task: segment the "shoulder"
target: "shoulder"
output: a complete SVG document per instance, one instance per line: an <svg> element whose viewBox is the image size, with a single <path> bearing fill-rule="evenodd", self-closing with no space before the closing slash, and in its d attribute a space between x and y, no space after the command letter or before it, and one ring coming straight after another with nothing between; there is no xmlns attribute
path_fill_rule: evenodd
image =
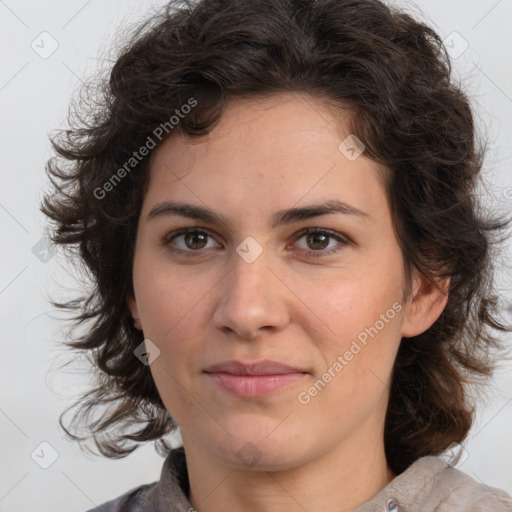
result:
<svg viewBox="0 0 512 512"><path fill-rule="evenodd" d="M114 499L87 511L92 512L162 512L177 508L181 510L187 510L192 508L188 499L189 486L186 459L183 446L170 451L163 464L159 481L135 487Z"/></svg>
<svg viewBox="0 0 512 512"><path fill-rule="evenodd" d="M469 475L457 469L447 467L437 474L436 485L432 491L434 498L439 498L440 502L437 510L441 512L456 511L461 510L475 512L512 512L512 497L503 490L490 486L469 476Z"/></svg>
<svg viewBox="0 0 512 512"><path fill-rule="evenodd" d="M156 485L156 481L155 483L142 485L132 489L121 495L92 509L90 509L86 512L138 512L144 510L143 505L143 497L145 493Z"/></svg>
<svg viewBox="0 0 512 512"><path fill-rule="evenodd" d="M404 478L408 474L413 478L408 482L413 491L410 495L411 499L404 510L415 510L443 512L512 512L512 498L505 491L489 486L482 482L476 480L460 470L452 467L438 457L428 456L417 460L404 474Z"/></svg>
<svg viewBox="0 0 512 512"><path fill-rule="evenodd" d="M356 512L373 512L378 511L411 512L512 512L512 497L504 491L487 485L470 477L465 473L446 464L441 458L434 456L426 456L417 460L407 469L393 480L372 499L358 508Z"/></svg>

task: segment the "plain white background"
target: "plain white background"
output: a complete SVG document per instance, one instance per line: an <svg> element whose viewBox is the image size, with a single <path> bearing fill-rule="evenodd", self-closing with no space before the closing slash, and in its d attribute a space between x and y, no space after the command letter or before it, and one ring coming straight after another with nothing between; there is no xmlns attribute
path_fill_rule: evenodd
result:
<svg viewBox="0 0 512 512"><path fill-rule="evenodd" d="M123 460L110 460L86 455L75 445L65 440L58 426L58 415L88 383L88 372L58 368L72 356L62 351L63 325L47 298L69 298L77 287L76 275L61 256L46 252L43 238L44 220L38 208L46 182L44 166L50 154L48 133L65 125L68 104L78 85L98 67L106 64L102 58L120 34L124 34L153 8L163 5L163 1L117 0L52 0L44 2L0 0L0 30L2 61L0 73L1 158L0 221L3 242L0 254L1 370L0 409L0 511L80 512L115 497L133 487L159 479L162 462L150 443ZM455 76L461 78L473 99L479 123L490 143L485 173L489 185L486 195L488 203L502 210L512 211L512 68L510 61L512 50L512 0L418 0L415 12L428 20L446 41L454 58ZM489 395L482 404L459 467L478 481L512 492L512 370L509 363L496 375ZM510 301L512 284L510 267L499 274L503 297ZM410 2L402 0L398 5L412 7ZM512 322L512 307L506 313Z"/></svg>

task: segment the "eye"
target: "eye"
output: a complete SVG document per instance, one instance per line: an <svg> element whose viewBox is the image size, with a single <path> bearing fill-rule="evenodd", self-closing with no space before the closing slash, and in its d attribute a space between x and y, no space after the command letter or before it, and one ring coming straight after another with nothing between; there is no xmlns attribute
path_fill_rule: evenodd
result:
<svg viewBox="0 0 512 512"><path fill-rule="evenodd" d="M327 230L316 228L307 228L299 233L295 246L299 245L299 249L309 252L311 256L315 257L329 255L338 252L342 247L347 245L350 243L347 238L338 233ZM300 240L305 240L301 247Z"/></svg>
<svg viewBox="0 0 512 512"><path fill-rule="evenodd" d="M307 252L308 256L315 257L326 256L338 252L342 247L351 244L350 240L339 233L328 230L316 228L306 228L297 234L293 245L303 252ZM162 241L162 245L170 248L174 253L192 257L199 256L208 249L220 248L209 232L195 228L187 228L167 234Z"/></svg>
<svg viewBox="0 0 512 512"><path fill-rule="evenodd" d="M164 246L170 246L173 251L177 253L194 256L193 252L198 253L205 249L215 248L216 246L211 235L206 231L190 228L168 234L162 242ZM210 243L208 239L211 239L213 245Z"/></svg>

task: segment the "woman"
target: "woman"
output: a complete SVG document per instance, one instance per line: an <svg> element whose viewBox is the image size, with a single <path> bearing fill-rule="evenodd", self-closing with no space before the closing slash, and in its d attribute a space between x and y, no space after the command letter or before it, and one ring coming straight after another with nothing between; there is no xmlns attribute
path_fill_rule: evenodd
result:
<svg viewBox="0 0 512 512"><path fill-rule="evenodd" d="M492 278L494 237L506 228L508 220L486 217L474 196L484 155L476 140L469 100L450 79L450 64L437 33L406 14L373 0L262 0L247 2L227 0L168 5L166 12L149 20L128 43L90 106L84 120L53 142L59 156L47 166L56 191L46 197L42 209L54 222L54 242L77 248L96 285L89 295L64 307L74 307L90 328L70 345L93 356L98 372L97 387L82 399L75 424L86 424L100 452L109 457L127 456L140 443L155 439L166 457L160 481L134 489L95 510L114 511L281 511L463 511L512 510L512 498L503 491L477 482L437 456L466 439L474 415L468 385L491 373L502 345L498 334L511 328L500 323ZM172 450L162 437L179 427L184 446ZM87 423L88 412L109 405L101 420ZM64 425L72 439L84 439Z"/></svg>

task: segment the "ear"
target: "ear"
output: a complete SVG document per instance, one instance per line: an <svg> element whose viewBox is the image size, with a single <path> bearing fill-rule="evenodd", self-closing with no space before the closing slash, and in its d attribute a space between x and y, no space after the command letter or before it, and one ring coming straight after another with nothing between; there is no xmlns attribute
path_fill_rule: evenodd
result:
<svg viewBox="0 0 512 512"><path fill-rule="evenodd" d="M138 308L136 300L133 294L128 294L127 300L127 304L131 312L131 314L134 320L134 325L136 329L142 330Z"/></svg>
<svg viewBox="0 0 512 512"><path fill-rule="evenodd" d="M448 299L450 282L450 278L427 278L415 270L415 274L413 280L412 292L405 306L404 319L401 333L402 337L411 337L419 335L429 329L439 317L445 308Z"/></svg>

